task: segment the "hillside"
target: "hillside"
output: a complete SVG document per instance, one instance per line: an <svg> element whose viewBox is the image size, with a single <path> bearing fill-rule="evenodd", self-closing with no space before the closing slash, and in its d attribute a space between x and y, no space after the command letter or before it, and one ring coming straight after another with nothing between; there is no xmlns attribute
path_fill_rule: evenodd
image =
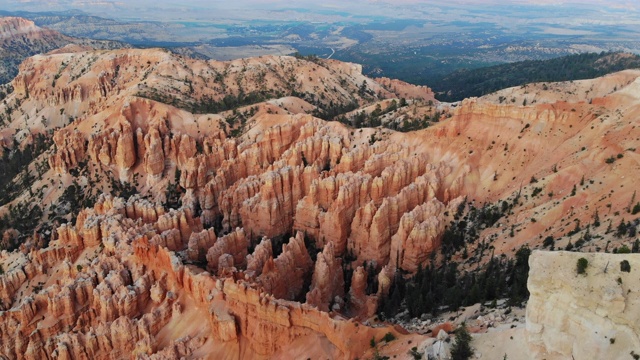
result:
<svg viewBox="0 0 640 360"><path fill-rule="evenodd" d="M525 286L529 251L538 248L590 251L636 251L640 207L635 192L640 159L636 144L640 133L640 70L627 70L596 79L515 87L456 104L439 103L430 89L388 79L365 78L360 65L312 58L266 56L225 62L194 60L156 49L139 50L82 51L33 56L22 63L5 103L0 104L3 157L2 242L0 286L0 352L4 355L88 357L114 359L131 354L144 358L219 357L240 358L362 358L393 349L400 355L438 333L440 322L432 321L417 335L398 326L462 306L505 298L515 307L528 297ZM357 129L350 125L362 113L375 113L381 124L404 124L404 120L429 117L429 127L401 133L381 126ZM396 341L371 348L371 339L397 337Z"/></svg>
<svg viewBox="0 0 640 360"><path fill-rule="evenodd" d="M75 38L67 36L53 30L38 27L31 21L17 17L0 17L0 84L5 84L12 80L18 73L18 65L26 58L33 55L48 52L52 50L60 48L70 44L99 49L111 49L123 47L123 44L113 41L101 41Z"/></svg>
<svg viewBox="0 0 640 360"><path fill-rule="evenodd" d="M450 74L432 80L429 85L434 89L439 100L448 102L459 101L466 98L482 96L505 88L537 82L553 82L588 79L627 69L640 69L640 56L626 53L602 53L587 53L567 56L546 60L537 60L523 61L469 70L457 70Z"/></svg>

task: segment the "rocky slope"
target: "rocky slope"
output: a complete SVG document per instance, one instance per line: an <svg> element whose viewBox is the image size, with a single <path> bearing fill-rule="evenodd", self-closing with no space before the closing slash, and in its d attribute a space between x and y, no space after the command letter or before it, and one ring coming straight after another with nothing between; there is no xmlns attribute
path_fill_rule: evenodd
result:
<svg viewBox="0 0 640 360"><path fill-rule="evenodd" d="M640 71L628 71L593 80L512 88L487 97L440 105L429 89L387 79L364 78L359 65L326 60L271 56L224 62L194 60L153 50L83 51L34 56L23 63L12 85L15 90L0 107L4 122L0 135L9 153L34 141L37 134L50 134L54 145L24 167L34 174L2 208L8 219L2 222L3 246L17 251L2 253L3 355L10 357L55 355L75 357L118 358L125 354L138 358L225 357L233 358L360 357L369 347L369 341L390 332L407 344L410 338L391 327L371 327L377 307L388 296L396 275L414 273L430 261L441 261L446 229L461 218L461 210L491 205L501 210L496 221L485 227L472 223L461 225L478 236L448 256L470 270L502 254L510 257L521 244L539 248L547 236L560 248L570 244L588 251L631 245L637 224L633 213L635 179L640 163L637 151ZM391 122L412 114L438 114L439 121L420 131L401 133L379 127L355 129L327 119L394 100L400 109L386 114ZM15 225L23 208L41 209L40 223L26 230ZM609 222L615 226L624 218L624 232L606 229Z"/></svg>
<svg viewBox="0 0 640 360"><path fill-rule="evenodd" d="M35 54L44 53L69 45L75 45L89 48L110 49L122 47L122 44L114 41L100 41L76 38L64 35L54 30L39 27L29 20L17 17L0 17L0 84L6 83L14 78L18 71L18 65L26 58Z"/></svg>

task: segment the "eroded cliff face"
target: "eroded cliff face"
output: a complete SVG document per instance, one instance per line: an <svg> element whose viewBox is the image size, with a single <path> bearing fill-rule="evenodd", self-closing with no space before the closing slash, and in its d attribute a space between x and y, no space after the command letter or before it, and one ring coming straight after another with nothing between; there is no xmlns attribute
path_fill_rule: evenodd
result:
<svg viewBox="0 0 640 360"><path fill-rule="evenodd" d="M527 306L527 332L531 355L537 359L610 359L627 358L640 350L640 338L638 334L638 322L640 314L640 303L638 299L638 278L637 274L640 269L640 257L636 254L619 254L534 251L530 258L530 271L528 285L531 296ZM588 265L584 274L578 274L576 268L579 258L587 259Z"/></svg>
<svg viewBox="0 0 640 360"><path fill-rule="evenodd" d="M2 355L17 359L42 357L116 359L129 357L174 359L194 355L215 358L217 354L227 358L269 358L300 336L329 339L331 356L354 359L366 349L368 339L394 329L388 328L373 329L350 321L333 319L329 314L310 306L278 299L245 280L242 272L234 272L232 277L218 277L195 267L184 265L180 252L208 246L206 241L195 242L187 239L204 238L199 221L186 210L170 212L155 218L144 219L127 210L146 206L142 200L126 203L123 199L106 196L101 198L93 209L83 210L76 226L64 225L58 229L58 240L52 241L47 248L20 255L3 252L0 258L7 272L1 277L1 303L5 311L0 312ZM289 243L278 258L266 261L259 283L279 276L302 279L290 272L310 267L310 259L299 253L305 251L303 238L298 236ZM300 290L295 284L285 279L273 282L284 287L281 298ZM247 250L247 244L238 242L244 234L233 233L233 246ZM216 244L207 253L215 252Z"/></svg>
<svg viewBox="0 0 640 360"><path fill-rule="evenodd" d="M66 130L57 132L54 138L58 150L48 161L53 170L63 174L85 162L126 182L135 178L153 190L172 181L170 174L180 171L179 185L187 191L182 202L193 209L199 208L204 226L221 225L221 231L228 233L242 226L246 242L254 244L263 237L274 238L300 230L318 250L331 243L337 257L352 254L359 262L372 261L378 270L392 261L403 269L413 271L418 268L416 260L404 263L405 251L399 251L400 247L420 253L418 262L423 261L438 247L440 237L453 211L462 199L460 187L467 171L454 170L444 162L431 162L428 154L423 151L410 153L412 148L384 140L371 144L367 139L370 132L351 134L340 124L325 122L307 115L276 115L264 114L255 118L254 128L240 139L228 139L222 131L214 129L204 138L172 134L172 124L165 127L152 117L138 117L137 121L149 120L148 133L139 126L134 132L131 118L118 119L111 128L104 130L85 141L81 132ZM426 228L428 223L439 224L430 230L428 245L419 244L401 234L392 256L392 237L400 231L411 232L415 224L409 220L400 228L401 219L426 201L431 207L417 212L414 220ZM229 253L228 248L220 248L219 253L206 254L210 269L217 269L219 256ZM128 108L141 106L146 108L148 100L130 101ZM164 193L155 193L158 201L166 201ZM235 260L234 265L243 265L244 261ZM152 104L157 108L164 105ZM421 233L413 236L427 236Z"/></svg>

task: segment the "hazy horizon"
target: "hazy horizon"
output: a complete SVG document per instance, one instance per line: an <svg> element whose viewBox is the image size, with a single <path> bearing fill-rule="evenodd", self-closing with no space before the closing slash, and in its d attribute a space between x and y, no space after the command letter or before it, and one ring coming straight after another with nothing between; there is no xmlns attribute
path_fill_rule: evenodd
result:
<svg viewBox="0 0 640 360"><path fill-rule="evenodd" d="M123 41L134 46L179 48L188 55L223 60L267 54L285 55L296 52L364 64L366 74L375 75L386 74L408 79L415 79L414 63L421 63L425 74L417 81L426 82L437 73L441 75L462 68L471 68L525 60L536 60L587 52L620 51L640 54L640 15L638 2L629 0L593 0L583 1L543 0L533 3L523 0L451 0L445 3L433 0L362 0L348 1L328 0L321 2L240 0L229 2L197 0L186 3L174 0L140 0L132 1L110 0L22 0L11 2L0 0L0 10L32 19L37 25L50 28L72 36ZM74 13L52 16L43 12L56 12L76 10L98 18L75 17Z"/></svg>
<svg viewBox="0 0 640 360"><path fill-rule="evenodd" d="M279 0L271 1L249 0L240 0L232 2L214 2L203 0L191 1L187 4L173 0L140 0L132 1L110 0L29 0L10 1L2 0L0 4L0 9L11 11L31 11L29 12L78 10L97 16L131 20L146 20L169 21L168 17L179 18L184 17L196 19L217 18L237 19L257 18L279 18L273 11L284 11L295 12L316 11L321 12L317 16L307 15L307 21L326 21L323 13L340 12L345 18L364 17L415 18L423 15L431 7L435 10L442 8L458 8L482 13L491 11L494 6L516 7L521 10L551 7L573 7L602 12L624 10L626 16L640 11L640 5L637 1L625 0L606 1L602 0L571 1L557 0L541 0L533 4L525 0L451 0L445 3L433 0L401 0L397 1L371 0L342 1L328 0L320 3L311 1L289 1Z"/></svg>

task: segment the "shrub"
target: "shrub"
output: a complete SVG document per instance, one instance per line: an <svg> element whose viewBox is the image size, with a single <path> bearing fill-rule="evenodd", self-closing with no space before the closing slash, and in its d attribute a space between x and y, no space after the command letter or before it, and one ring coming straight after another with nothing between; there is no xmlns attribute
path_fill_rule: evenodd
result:
<svg viewBox="0 0 640 360"><path fill-rule="evenodd" d="M577 273L580 274L585 274L587 266L588 266L588 260L585 258L579 258L577 262Z"/></svg>
<svg viewBox="0 0 640 360"><path fill-rule="evenodd" d="M627 245L622 245L617 251L618 254L627 254L631 253L631 251Z"/></svg>
<svg viewBox="0 0 640 360"><path fill-rule="evenodd" d="M535 197L542 192L543 189L540 187L537 187L533 188L531 196L534 197Z"/></svg>
<svg viewBox="0 0 640 360"><path fill-rule="evenodd" d="M474 352L471 348L470 343L472 339L465 325L463 323L456 331L456 335L455 340L451 348L451 360L466 360L470 359Z"/></svg>
<svg viewBox="0 0 640 360"><path fill-rule="evenodd" d="M396 338L391 332L387 332L389 333L386 333L382 339L382 340L386 342L390 342L396 339Z"/></svg>
<svg viewBox="0 0 640 360"><path fill-rule="evenodd" d="M620 262L620 270L623 272L630 272L631 268L630 263L626 260L624 260Z"/></svg>
<svg viewBox="0 0 640 360"><path fill-rule="evenodd" d="M372 359L373 360L388 360L390 359L389 356L386 356L380 355L379 351L377 349L374 351L374 355Z"/></svg>
<svg viewBox="0 0 640 360"><path fill-rule="evenodd" d="M414 346L415 347L412 347L408 353L414 360L420 360L422 359L422 355L418 350L418 348Z"/></svg>
<svg viewBox="0 0 640 360"><path fill-rule="evenodd" d="M555 242L553 237L552 236L548 236L544 239L543 243L543 247L548 247L553 246Z"/></svg>
<svg viewBox="0 0 640 360"><path fill-rule="evenodd" d="M370 344L371 348L374 348L376 345L375 337L372 337L370 341Z"/></svg>

